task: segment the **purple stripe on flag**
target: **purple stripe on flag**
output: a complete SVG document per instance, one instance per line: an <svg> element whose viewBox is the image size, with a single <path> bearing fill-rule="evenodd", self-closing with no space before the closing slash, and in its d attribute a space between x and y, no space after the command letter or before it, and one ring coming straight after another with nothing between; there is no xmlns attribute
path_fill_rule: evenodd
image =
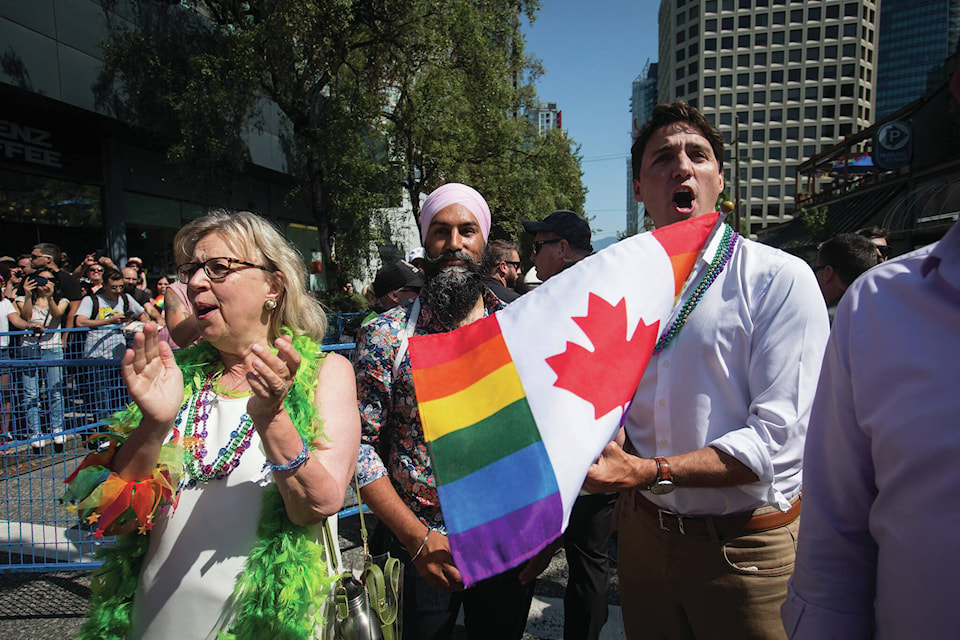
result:
<svg viewBox="0 0 960 640"><path fill-rule="evenodd" d="M555 493L506 515L458 534L452 534L449 539L454 562L460 571L466 586L503 572L534 556L562 533L561 529L563 516L562 500L559 493Z"/></svg>

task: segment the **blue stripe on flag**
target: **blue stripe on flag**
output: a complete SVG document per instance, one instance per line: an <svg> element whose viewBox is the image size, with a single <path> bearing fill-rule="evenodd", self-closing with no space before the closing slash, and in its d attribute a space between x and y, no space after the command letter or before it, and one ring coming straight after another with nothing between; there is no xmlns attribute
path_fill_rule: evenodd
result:
<svg viewBox="0 0 960 640"><path fill-rule="evenodd" d="M511 513L543 499L559 491L555 475L544 445L538 441L452 483L438 487L446 526L450 535L461 533ZM485 499L480 496L497 496L496 500Z"/></svg>

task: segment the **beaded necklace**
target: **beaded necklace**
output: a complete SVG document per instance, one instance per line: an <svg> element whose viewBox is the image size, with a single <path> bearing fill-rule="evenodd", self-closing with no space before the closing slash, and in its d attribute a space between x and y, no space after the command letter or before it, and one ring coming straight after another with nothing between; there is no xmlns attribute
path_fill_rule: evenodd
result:
<svg viewBox="0 0 960 640"><path fill-rule="evenodd" d="M210 408L214 403L216 395L213 391L215 374L209 373L206 378L201 389L189 403L189 410L183 424L184 436L195 438L196 442L190 447L185 458L190 477L186 484L190 487L195 486L197 481L207 482L226 478L239 464L242 455L249 447L254 429L252 421L248 414L244 413L238 426L231 432L228 444L220 449L215 459L210 464L203 461L207 455L206 440L208 434L207 427Z"/></svg>
<svg viewBox="0 0 960 640"><path fill-rule="evenodd" d="M729 261L739 238L739 234L733 231L731 227L725 224L720 246L709 267L702 277L696 288L685 303L669 328L662 334L655 347L653 354L658 354L668 346L676 336L684 325L692 312L707 290Z"/></svg>

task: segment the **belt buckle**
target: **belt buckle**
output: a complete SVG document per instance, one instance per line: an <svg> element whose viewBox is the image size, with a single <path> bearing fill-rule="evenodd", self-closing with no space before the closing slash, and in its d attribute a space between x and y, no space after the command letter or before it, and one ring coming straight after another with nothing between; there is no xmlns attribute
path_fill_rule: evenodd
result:
<svg viewBox="0 0 960 640"><path fill-rule="evenodd" d="M664 525L663 517L665 514L676 519L678 526L679 533L685 536L685 532L683 524L683 515L657 508L658 519L658 523L661 530L668 532L672 531Z"/></svg>

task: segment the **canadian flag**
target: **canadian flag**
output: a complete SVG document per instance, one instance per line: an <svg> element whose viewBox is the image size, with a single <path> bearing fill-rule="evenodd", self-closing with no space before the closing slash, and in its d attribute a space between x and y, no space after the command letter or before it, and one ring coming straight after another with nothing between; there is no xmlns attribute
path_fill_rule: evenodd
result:
<svg viewBox="0 0 960 640"><path fill-rule="evenodd" d="M533 556L563 532L590 465L615 435L660 336L671 319L680 295L701 271L703 247L717 245L711 240L724 225L719 214L710 214L631 237L577 263L497 313L452 332L412 337L409 346L420 416L433 461L440 500L454 559L466 586L515 566Z"/></svg>

